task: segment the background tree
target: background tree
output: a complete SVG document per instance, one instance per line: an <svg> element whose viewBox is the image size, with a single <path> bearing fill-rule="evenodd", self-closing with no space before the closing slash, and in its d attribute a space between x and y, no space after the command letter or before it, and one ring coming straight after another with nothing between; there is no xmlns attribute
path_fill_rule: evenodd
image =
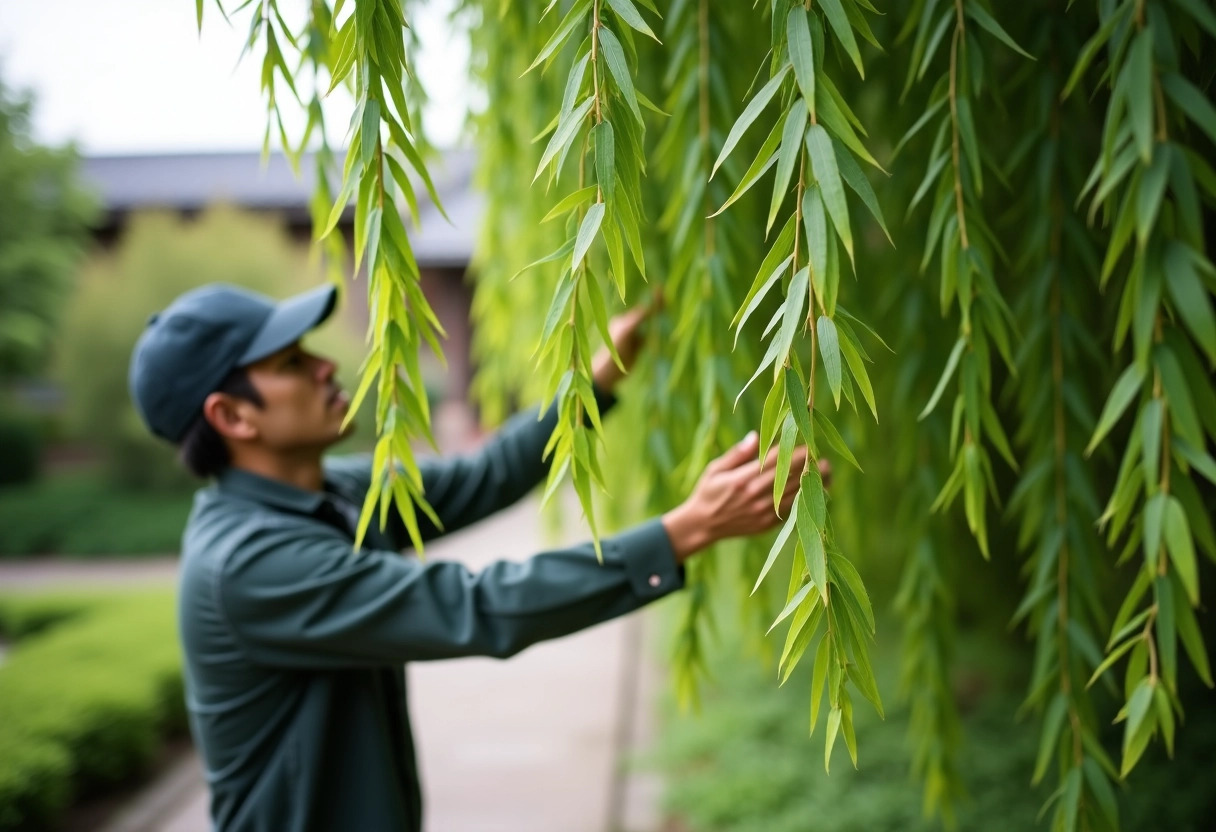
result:
<svg viewBox="0 0 1216 832"><path fill-rule="evenodd" d="M76 180L76 155L72 147L56 148L39 146L30 133L31 97L11 91L0 78L0 484L26 481L36 476L40 455L40 431L34 420L7 401L11 382L35 374L46 365L54 333L88 239L88 225L95 215L96 203Z"/></svg>
<svg viewBox="0 0 1216 832"><path fill-rule="evenodd" d="M41 146L33 140L30 130L31 97L13 92L0 81L0 381L33 373L45 366L49 345L89 237L89 225L96 212L96 202L77 180L77 155L72 147L57 148Z"/></svg>
<svg viewBox="0 0 1216 832"><path fill-rule="evenodd" d="M1213 527L1216 331L1210 244L1215 187L1216 108L1212 103L1216 14L1200 0L1101 0L1085 4L928 0L881 10L868 1L552 0L546 3L464 0L460 14L472 33L475 74L490 95L474 126L489 200L476 305L483 399L498 413L510 396L557 400L562 418L548 450L554 462L547 494L569 475L588 518L669 506L712 453L754 425L785 469L798 442L832 458L839 475L829 498L809 461L796 507L774 540L739 557L740 572L705 563L692 572L673 673L686 698L694 697L709 619L708 586L734 587L755 633L786 627L776 665L780 681L809 653L811 728L825 723L825 768L839 736L857 765L853 712L859 696L883 711L868 654L876 619L860 574L904 616L903 693L910 702L914 768L925 781L925 808L948 819L960 793L958 716L950 679L954 636L964 616L981 627L1024 626L1034 645L1024 711L1035 715L1041 736L1034 776L1057 784L1046 806L1053 829L1117 829L1115 784L1128 776L1154 737L1172 750L1186 699L1211 682L1200 581L1216 551ZM364 511L393 500L409 524L423 497L405 438L429 433L415 350L438 330L419 286L399 211L426 182L404 24L413 3L381 0L311 4L301 72L292 72L280 45L300 40L270 1L252 6L251 46L265 42L263 82L274 109L276 84L314 75L355 91L343 184L328 222L354 196L358 253L368 264L372 343L360 394L378 386L379 478ZM588 357L612 307L653 303L652 347L618 418L602 433L589 391ZM1112 747L1100 726L1119 721L1122 740ZM644 507L626 503L641 478ZM898 590L886 576L902 563ZM600 501L592 482L618 497Z"/></svg>

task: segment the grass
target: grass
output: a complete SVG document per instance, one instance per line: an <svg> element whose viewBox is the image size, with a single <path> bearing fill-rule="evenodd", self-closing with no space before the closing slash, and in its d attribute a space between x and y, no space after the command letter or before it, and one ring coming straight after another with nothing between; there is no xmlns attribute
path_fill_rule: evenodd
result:
<svg viewBox="0 0 1216 832"><path fill-rule="evenodd" d="M100 791L140 772L153 758L167 732L183 730L185 723L181 676L181 660L176 635L173 593L164 590L90 595L0 596L0 634L17 642L0 668L0 807L0 831L51 828L71 801Z"/></svg>
<svg viewBox="0 0 1216 832"><path fill-rule="evenodd" d="M191 502L189 492L132 492L116 489L96 473L87 471L50 475L30 485L0 488L0 557L51 554L82 556L105 555L135 555L177 552Z"/></svg>

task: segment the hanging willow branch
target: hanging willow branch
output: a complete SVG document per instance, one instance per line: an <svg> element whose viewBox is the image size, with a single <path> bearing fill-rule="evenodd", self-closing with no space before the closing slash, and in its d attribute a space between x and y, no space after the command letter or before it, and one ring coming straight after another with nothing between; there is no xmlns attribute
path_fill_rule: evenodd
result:
<svg viewBox="0 0 1216 832"><path fill-rule="evenodd" d="M779 664L779 677L784 683L823 626L815 652L811 694L811 731L815 728L825 687L828 705L824 769L829 766L832 747L841 728L854 765L858 763L849 682L882 713L866 640L875 630L868 596L855 569L838 548L829 521L825 490L816 462L829 447L854 464L856 460L821 404L816 409L817 357L836 408L843 393L855 409L854 386L876 416L877 411L863 357L865 350L836 300L840 279L839 246L853 264L854 244L844 186L846 181L882 226L881 211L856 159L877 165L856 134L856 118L837 93L824 64L825 31L864 74L854 32L869 33L862 15L848 16L836 0L822 4L823 14L800 4L774 3L769 80L755 94L729 133L715 163L714 172L733 151L744 133L776 99L781 112L755 159L723 210L745 193L771 165L777 169L766 225L770 230L793 190L792 210L768 252L732 325L740 331L773 287L782 282L786 297L764 329L772 334L767 351L742 392L772 366L773 383L766 398L760 431L761 460L777 444L776 480L784 484L796 443L801 441L810 449L795 503L756 580L760 584L792 538L794 542L787 602L772 627L793 616ZM794 340L801 330L807 340L805 371Z"/></svg>
<svg viewBox="0 0 1216 832"><path fill-rule="evenodd" d="M1028 76L1022 97L1031 104L1022 111L1027 128L1013 154L1019 162L1011 174L1028 190L1024 214L1017 218L1023 233L1013 271L1028 280L1017 310L1024 338L1018 350L1017 369L1051 382L1043 388L1017 387L1019 430L1014 437L1027 462L1008 505L1020 518L1019 546L1026 551L1029 585L1013 621L1026 620L1035 640L1034 667L1024 708L1034 708L1042 714L1040 741L1033 779L1038 784L1056 764L1059 799L1055 801L1051 828L1117 829L1118 814L1112 782L1114 770L1102 745L1097 715L1083 686L1100 660L1099 644L1109 619L1094 579L1101 571L1106 552L1094 529L1100 510L1093 474L1082 465L1081 450L1094 424L1093 384L1100 349L1090 333L1100 325L1101 317L1088 303L1097 282L1097 251L1070 203L1084 180L1085 169L1065 145L1091 133L1084 108L1059 100L1065 73L1076 59L1076 45L1058 38L1064 10L1043 18L1033 32L1031 46L1047 65L1044 71Z"/></svg>
<svg viewBox="0 0 1216 832"><path fill-rule="evenodd" d="M1216 436L1211 384L1202 364L1216 365L1216 321L1209 296L1216 269L1206 254L1199 191L1216 198L1216 187L1206 163L1190 145L1201 131L1216 142L1216 110L1179 71L1181 31L1198 21L1216 35L1216 20L1198 4L1168 14L1159 5L1126 1L1107 9L1101 26L1079 57L1069 88L1079 81L1098 50L1106 49L1111 90L1100 153L1082 193L1093 191L1091 215L1102 210L1114 223L1099 277L1103 286L1118 272L1123 276L1113 348L1120 351L1131 334L1131 359L1110 392L1085 453L1092 454L1134 402L1136 415L1111 497L1101 518L1112 546L1127 532L1121 562L1139 556L1139 571L1113 622L1105 659L1093 673L1091 685L1122 657L1129 654L1124 680L1125 703L1117 718L1125 722L1120 777L1126 777L1158 732L1172 754L1176 721L1182 714L1177 681L1177 645L1180 640L1198 676L1211 688L1212 675L1194 611L1200 601L1195 539L1216 559L1208 513L1189 475L1193 470L1216 483L1216 463L1205 448Z"/></svg>
<svg viewBox="0 0 1216 832"><path fill-rule="evenodd" d="M903 570L895 605L903 623L902 688L910 708L911 766L924 781L925 809L950 820L966 779L953 673L955 635L972 604L966 576L1020 562L1026 582L1003 599L1034 641L1025 709L1038 715L1039 753L1028 779L1054 778L1052 829L1118 829L1117 790L1156 735L1172 751L1186 695L1179 643L1199 683L1213 684L1202 626L1201 555L1214 559L1216 275L1205 234L1216 202L1215 12L1199 0L1105 0L1092 4L925 0L877 11L868 0L670 0L461 0L487 108L472 117L487 211L476 262L476 389L491 422L515 399L558 403L547 497L569 477L594 530L636 508L620 498L596 515L592 482L658 511L683 498L713 453L758 426L762 459L775 447L780 483L798 443L811 449L794 508L778 533L735 557L696 561L677 633L673 676L682 700L693 701L709 655L714 598L740 598L748 638L788 623L776 669L783 683L809 650L813 730L826 697L825 768L840 732L856 764L852 694L883 707L868 655L875 617L857 569ZM365 264L372 324L356 400L377 391L376 476L361 521L427 510L409 440L431 436L417 353L424 343L438 354L438 323L421 291L403 211L417 217L416 189L434 191L425 168L407 5L400 0L313 1L293 28L270 0L235 8L249 17L248 51L260 58L268 122L295 166L320 141L313 223L333 271L346 258L334 224L354 202L356 272ZM630 453L606 453L588 362L614 308L652 304L648 348L614 419ZM320 101L341 84L356 98L340 164L327 145ZM862 487L825 490L814 461L829 455L836 464L867 462ZM1110 760L1099 738L1106 719L1124 722L1121 762ZM300 137L286 135L280 107L306 106L309 123ZM873 364L879 340L860 319L877 323L898 356ZM789 559L789 582L770 580L778 560ZM929 418L950 390L951 419ZM883 217L897 210L907 219L888 230ZM962 516L943 510L962 495Z"/></svg>

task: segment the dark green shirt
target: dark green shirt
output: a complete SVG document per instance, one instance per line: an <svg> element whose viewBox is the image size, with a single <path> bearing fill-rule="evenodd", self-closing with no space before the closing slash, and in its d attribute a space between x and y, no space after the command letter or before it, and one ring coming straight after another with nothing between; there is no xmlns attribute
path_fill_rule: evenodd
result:
<svg viewBox="0 0 1216 832"><path fill-rule="evenodd" d="M409 543L400 522L381 533L373 522L362 550L354 551L348 518L371 482L368 457L342 457L326 461L325 492L308 492L233 468L198 494L184 535L178 622L185 653L186 696L191 729L203 760L216 832L313 832L343 830L407 832L421 828L422 802L406 700L404 662L475 655L507 657L538 641L565 635L633 610L682 586L683 577L662 524L655 519L604 541L602 566L588 544L542 553L520 563L496 562L475 575L458 562L419 559L401 552ZM519 500L547 475L541 454L555 421L552 411L538 422L536 411L517 415L475 455L422 462L425 495L444 525L441 532L420 515L424 539L455 531Z"/></svg>

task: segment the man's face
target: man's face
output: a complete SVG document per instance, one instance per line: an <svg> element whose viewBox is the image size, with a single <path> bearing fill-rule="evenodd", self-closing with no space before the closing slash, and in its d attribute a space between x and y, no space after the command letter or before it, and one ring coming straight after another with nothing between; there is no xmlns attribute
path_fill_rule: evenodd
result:
<svg viewBox="0 0 1216 832"><path fill-rule="evenodd" d="M342 425L349 407L349 397L336 382L334 362L306 351L297 342L247 367L248 378L262 398L261 408L248 403L240 414L256 431L256 441L269 450L287 453L302 450L311 451L326 448L343 437Z"/></svg>

